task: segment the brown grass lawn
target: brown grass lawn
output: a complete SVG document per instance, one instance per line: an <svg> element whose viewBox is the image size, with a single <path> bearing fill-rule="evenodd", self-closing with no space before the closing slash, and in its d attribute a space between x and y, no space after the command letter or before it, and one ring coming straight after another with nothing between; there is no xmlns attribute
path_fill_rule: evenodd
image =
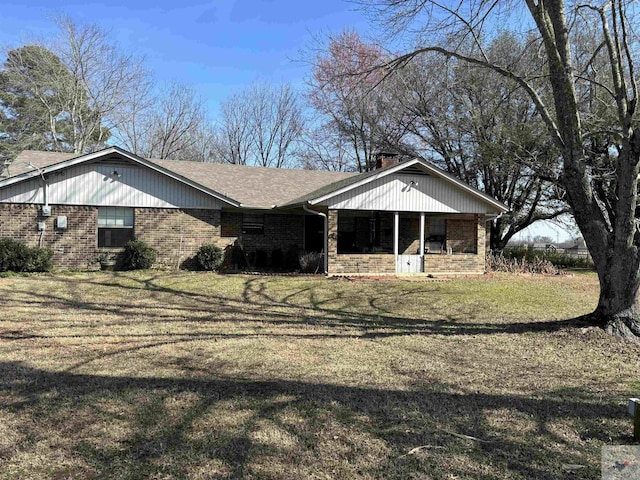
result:
<svg viewBox="0 0 640 480"><path fill-rule="evenodd" d="M593 274L558 277L497 276L439 281L391 281L233 276L193 273L97 273L0 277L0 478L115 478L119 479L224 478L296 479L303 478L481 478L488 479L599 478L601 446L631 443L632 421L626 415L626 398L638 394L639 346L622 342L570 320L594 309L598 282Z"/></svg>

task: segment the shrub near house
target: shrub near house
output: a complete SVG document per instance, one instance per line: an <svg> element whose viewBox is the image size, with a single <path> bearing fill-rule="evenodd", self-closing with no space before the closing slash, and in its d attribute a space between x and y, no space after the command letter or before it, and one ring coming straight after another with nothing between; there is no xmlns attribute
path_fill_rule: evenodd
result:
<svg viewBox="0 0 640 480"><path fill-rule="evenodd" d="M53 266L53 250L46 248L42 248L36 247L32 248L21 242L8 238L0 238L0 272L12 271L13 272L43 272L50 271Z"/></svg>

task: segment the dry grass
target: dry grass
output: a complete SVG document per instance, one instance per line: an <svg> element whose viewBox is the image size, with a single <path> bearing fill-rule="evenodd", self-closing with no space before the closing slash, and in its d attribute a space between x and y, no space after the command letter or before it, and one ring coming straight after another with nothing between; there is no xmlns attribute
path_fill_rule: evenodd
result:
<svg viewBox="0 0 640 480"><path fill-rule="evenodd" d="M572 318L592 310L597 297L597 279L591 274L560 277L495 276L442 282L347 280L154 273L128 274L85 273L49 276L0 277L0 291L3 301L0 337L0 478L114 478L123 479L146 478L292 478L593 478L599 475L600 447L631 442L631 423L625 413L626 398L637 392L638 347L609 337L598 330L581 328Z"/></svg>

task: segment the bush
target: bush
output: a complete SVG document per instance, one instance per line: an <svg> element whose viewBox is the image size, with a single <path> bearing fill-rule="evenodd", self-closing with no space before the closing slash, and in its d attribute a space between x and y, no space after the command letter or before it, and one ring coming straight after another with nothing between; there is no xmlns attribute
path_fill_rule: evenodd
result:
<svg viewBox="0 0 640 480"><path fill-rule="evenodd" d="M487 253L487 267L488 271L515 273L548 274L561 274L562 271L548 260L536 257L530 261L524 256L519 260L516 258L508 258L502 253Z"/></svg>
<svg viewBox="0 0 640 480"><path fill-rule="evenodd" d="M271 264L273 269L279 270L284 268L284 255L282 250L278 248L277 248L272 251L271 258Z"/></svg>
<svg viewBox="0 0 640 480"><path fill-rule="evenodd" d="M285 265L284 265L286 270L291 271L300 270L299 256L300 257L298 245L294 244L289 247L286 253L284 261Z"/></svg>
<svg viewBox="0 0 640 480"><path fill-rule="evenodd" d="M196 254L196 260L199 266L204 270L210 271L219 270L223 261L223 253L221 248L214 244L202 244Z"/></svg>
<svg viewBox="0 0 640 480"><path fill-rule="evenodd" d="M243 248L241 244L236 241L231 248L230 256L231 258L231 264L237 268L241 270L247 268L247 259Z"/></svg>
<svg viewBox="0 0 640 480"><path fill-rule="evenodd" d="M53 266L53 250L46 248L41 248L37 247L31 248L21 242L8 238L0 238L0 271L27 272L37 272L50 271Z"/></svg>
<svg viewBox="0 0 640 480"><path fill-rule="evenodd" d="M300 270L305 273L319 273L324 271L324 256L322 253L314 252L307 252L300 256L299 260Z"/></svg>
<svg viewBox="0 0 640 480"><path fill-rule="evenodd" d="M265 250L260 249L255 252L255 264L256 268L266 268L268 264L268 255L266 250Z"/></svg>
<svg viewBox="0 0 640 480"><path fill-rule="evenodd" d="M514 259L522 262L523 258L526 262L531 263L537 260L545 260L560 268L565 268L572 269L576 268L581 269L594 269L593 261L588 257L552 251L544 251L531 249L520 247L508 247L501 252L505 259Z"/></svg>
<svg viewBox="0 0 640 480"><path fill-rule="evenodd" d="M54 251L48 248L36 248L38 247L32 249L32 254L27 271L36 272L44 272L52 270L53 266L53 257Z"/></svg>
<svg viewBox="0 0 640 480"><path fill-rule="evenodd" d="M157 251L142 240L132 240L126 243L122 258L122 269L126 270L149 269L154 263L157 257Z"/></svg>

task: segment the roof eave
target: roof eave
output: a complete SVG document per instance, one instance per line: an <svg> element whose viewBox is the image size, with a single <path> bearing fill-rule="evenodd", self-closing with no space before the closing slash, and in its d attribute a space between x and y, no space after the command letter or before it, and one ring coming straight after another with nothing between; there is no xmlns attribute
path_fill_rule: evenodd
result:
<svg viewBox="0 0 640 480"><path fill-rule="evenodd" d="M0 181L0 188L34 178L49 173L74 166L83 163L88 162L109 154L117 153L136 163L140 164L157 172L165 175L217 199L236 207L242 206L239 202L197 183L141 157L114 146L95 152L89 154L83 155L45 167L35 167L34 171L25 173Z"/></svg>
<svg viewBox="0 0 640 480"><path fill-rule="evenodd" d="M385 169L378 174L374 175L370 175L358 182L346 186L337 190L308 201L309 205L316 205L335 196L349 191L358 187L402 170L410 166L418 164L422 166L432 173L439 177L449 181L481 200L495 207L502 212L510 211L508 207L500 202L472 187L444 171L421 160L416 158L399 164L390 168Z"/></svg>

